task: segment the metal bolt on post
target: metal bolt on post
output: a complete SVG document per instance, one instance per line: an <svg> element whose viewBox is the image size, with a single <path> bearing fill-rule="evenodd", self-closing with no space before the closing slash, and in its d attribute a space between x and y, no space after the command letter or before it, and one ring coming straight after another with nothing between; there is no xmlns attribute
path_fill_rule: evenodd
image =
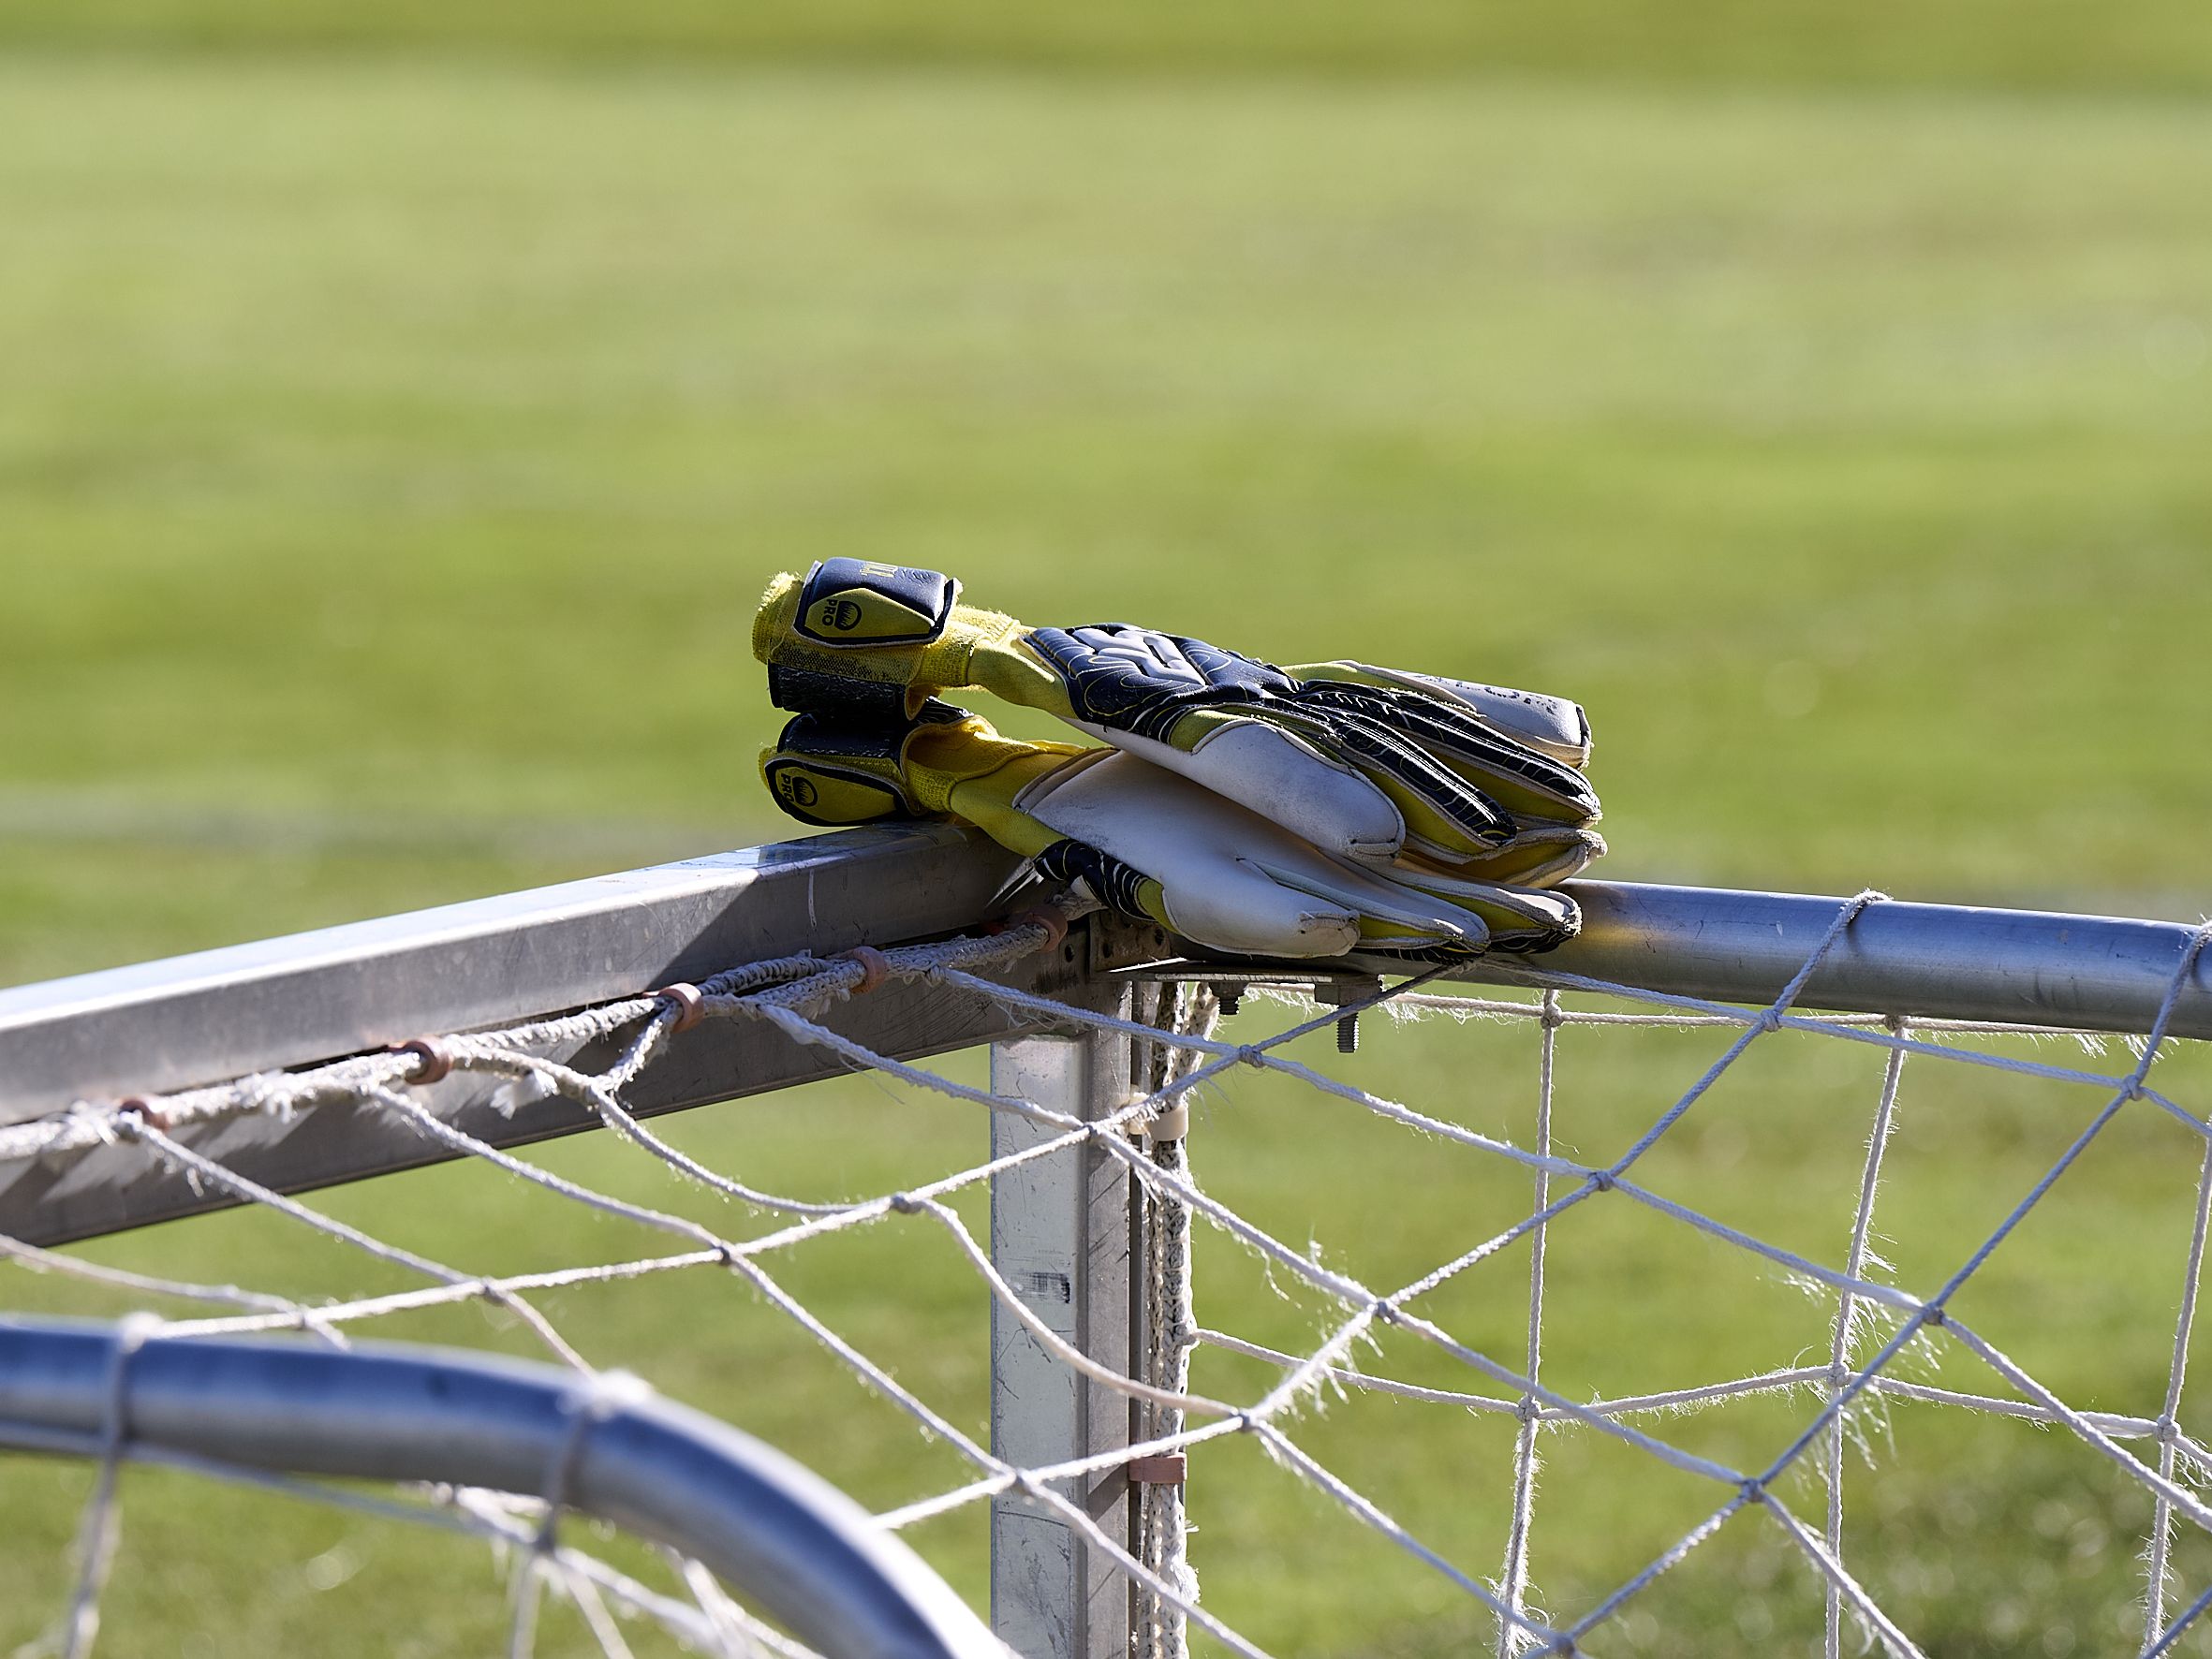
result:
<svg viewBox="0 0 2212 1659"><path fill-rule="evenodd" d="M1379 976L1365 975L1337 975L1317 982L1313 994L1318 1004L1341 1007L1364 1003L1381 994L1383 987ZM1345 1054L1356 1053L1358 1046L1358 1013L1356 1009L1340 1014L1335 1025L1336 1051Z"/></svg>

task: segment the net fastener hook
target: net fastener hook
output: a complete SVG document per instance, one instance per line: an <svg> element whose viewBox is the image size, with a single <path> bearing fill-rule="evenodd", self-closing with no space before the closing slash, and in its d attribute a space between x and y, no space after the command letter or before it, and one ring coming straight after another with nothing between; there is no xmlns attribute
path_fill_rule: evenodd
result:
<svg viewBox="0 0 2212 1659"><path fill-rule="evenodd" d="M863 969L863 978L849 989L849 995L866 994L879 988L890 976L890 964L881 952L875 947L863 945L839 954L839 960L854 962Z"/></svg>
<svg viewBox="0 0 2212 1659"><path fill-rule="evenodd" d="M406 1080L411 1084L423 1085L433 1084L445 1079L452 1070L452 1056L443 1046L433 1038L414 1038L387 1045L386 1051L392 1054L410 1054L417 1057L419 1064Z"/></svg>
<svg viewBox="0 0 2212 1659"><path fill-rule="evenodd" d="M1143 1456L1130 1460L1127 1465L1127 1476L1131 1485L1181 1486L1187 1482L1187 1458L1183 1452L1171 1452Z"/></svg>
<svg viewBox="0 0 2212 1659"><path fill-rule="evenodd" d="M671 1034L681 1034L698 1025L704 1018L702 994L697 985L687 982L672 982L653 991L650 994L667 1004L673 1012L673 1018L669 1028Z"/></svg>
<svg viewBox="0 0 2212 1659"><path fill-rule="evenodd" d="M1159 1112L1143 1125L1143 1133L1155 1143L1182 1140L1187 1137L1189 1125L1189 1110L1187 1099L1179 1098L1173 1106Z"/></svg>
<svg viewBox="0 0 2212 1659"><path fill-rule="evenodd" d="M979 931L985 936L995 937L1020 927L1033 925L1044 928L1047 935L1043 948L1049 950L1057 947L1066 938L1069 924L1065 915L1052 905L1040 905L1001 920L984 924Z"/></svg>
<svg viewBox="0 0 2212 1659"><path fill-rule="evenodd" d="M1050 950L1057 947L1065 941L1069 929L1069 920L1058 909L1044 904L1025 911L1014 919L1015 925L1034 924L1045 928L1047 935L1043 948Z"/></svg>

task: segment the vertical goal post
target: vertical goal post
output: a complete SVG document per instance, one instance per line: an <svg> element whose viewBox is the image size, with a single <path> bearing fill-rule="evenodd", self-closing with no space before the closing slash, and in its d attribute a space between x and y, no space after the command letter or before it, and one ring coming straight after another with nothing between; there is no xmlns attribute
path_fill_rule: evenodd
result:
<svg viewBox="0 0 2212 1659"><path fill-rule="evenodd" d="M976 931L1037 901L1020 862L971 831L929 826L843 831L0 992L0 1137L81 1108L313 1065L440 1035L541 1020L547 1057L592 1072L612 1064L622 1045L605 1033L563 1034L559 1016L753 962L912 946ZM1576 882L1583 934L1544 957L1480 959L1428 976L1558 991L1631 988L1663 1001L1763 1007L1769 1030L1807 1020L1806 1010L2212 1038L2212 966L2189 926L2123 918L1648 885ZM993 1114L990 1256L1025 1312L991 1304L991 1451L1020 1470L1086 1465L1052 1482L1056 1508L1014 1487L991 1499L992 1624L1019 1652L1060 1659L1122 1659L1131 1646L1134 1582L1099 1539L1135 1549L1139 1508L1113 1454L1143 1440L1137 1403L1069 1367L1039 1330L1108 1372L1135 1377L1147 1335L1136 1266L1145 1258L1144 1204L1125 1163L1084 1143L1018 1161L1051 1137L1038 1121ZM898 1063L989 1044L992 1092L1085 1123L1127 1110L1143 1064L1142 1038L1054 1013L1068 1008L1127 1023L1142 987L1170 982L1305 984L1320 1005L1352 1010L1408 964L1378 958L1268 964L1202 956L1157 930L1094 912L1050 947L981 970L1015 996L996 1000L952 983L894 979L822 1018L838 1035ZM118 1144L55 1167L36 1158L0 1159L0 1238L44 1248L233 1204L235 1197ZM272 1192L292 1194L464 1155L388 1114L339 1100L301 1113L235 1117L219 1126L224 1166ZM638 1119L787 1087L851 1070L839 1052L756 1021L710 1021L671 1043L625 1087L624 1106ZM494 1077L458 1071L416 1092L427 1110L480 1144L507 1149L603 1125L601 1116L562 1094L518 1098Z"/></svg>

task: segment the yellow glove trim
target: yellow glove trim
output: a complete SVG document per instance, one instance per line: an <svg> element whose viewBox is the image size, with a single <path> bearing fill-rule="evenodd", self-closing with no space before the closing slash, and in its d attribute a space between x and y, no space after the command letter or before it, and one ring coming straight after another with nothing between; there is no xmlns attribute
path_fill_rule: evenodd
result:
<svg viewBox="0 0 2212 1659"><path fill-rule="evenodd" d="M1035 784L1095 752L1073 745L1028 743L1002 737L981 719L972 716L955 725L919 727L908 737L901 754L901 771L918 805L927 812L951 815L977 825L1011 850L1032 857L1061 837L1017 808L1017 800Z"/></svg>

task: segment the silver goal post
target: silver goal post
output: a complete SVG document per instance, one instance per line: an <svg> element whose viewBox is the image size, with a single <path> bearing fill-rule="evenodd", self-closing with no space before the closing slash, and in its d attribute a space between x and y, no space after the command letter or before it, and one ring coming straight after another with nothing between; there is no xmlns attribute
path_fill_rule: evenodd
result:
<svg viewBox="0 0 2212 1659"><path fill-rule="evenodd" d="M730 853L0 992L0 1132L76 1108L321 1063L418 1037L553 1016L767 959L907 945L965 932L1023 906L1021 864L973 832L936 826L853 831ZM2212 963L2191 959L2192 929L2154 921L1891 902L1867 906L1834 939L1839 899L1585 881L1571 886L1586 918L1580 938L1533 962L1477 961L1451 976L1508 984L1596 982L1713 1002L1771 1005L1818 954L1792 1007L2120 1032L2148 1031L2166 1004L2171 1035L2212 1037ZM1127 1375L1139 1340L1130 1263L1142 1259L1142 1215L1124 1165L1080 1145L1010 1167L991 1182L993 1262L1036 1322L1105 1368ZM896 980L824 1018L836 1032L900 1062L990 1043L995 1088L1071 1118L1109 1117L1129 1098L1132 1040L951 987ZM993 1625L1025 1653L1121 1659L1128 1646L1129 1584L1100 1550L1029 1498L1010 1491L993 1499ZM1136 984L1163 977L1306 981L1327 1001L1355 1003L1387 961L1270 965L1198 958L1158 931L1094 914L1051 948L991 969L989 978L1055 1003L1127 1016ZM1131 1440L1131 1402L1062 1364L1031 1329L995 1304L991 1339L993 1452L1024 1469L1103 1461ZM187 1214L233 1201L118 1145L53 1168L35 1158L0 1164L0 1236L46 1246ZM233 1118L221 1125L223 1164L276 1193L299 1192L458 1155L393 1118L337 1102L297 1115ZM677 1039L627 1086L626 1104L639 1118L788 1086L846 1070L838 1055L753 1021L710 1021ZM509 1148L599 1125L598 1116L567 1098L496 1099L495 1079L459 1071L418 1094L428 1109L483 1144ZM1134 1526L1126 1471L1109 1467L1061 1492L1110 1537L1129 1539ZM549 1045L549 1057L592 1070L612 1054L605 1036ZM1033 1124L995 1118L991 1155L1017 1152Z"/></svg>

